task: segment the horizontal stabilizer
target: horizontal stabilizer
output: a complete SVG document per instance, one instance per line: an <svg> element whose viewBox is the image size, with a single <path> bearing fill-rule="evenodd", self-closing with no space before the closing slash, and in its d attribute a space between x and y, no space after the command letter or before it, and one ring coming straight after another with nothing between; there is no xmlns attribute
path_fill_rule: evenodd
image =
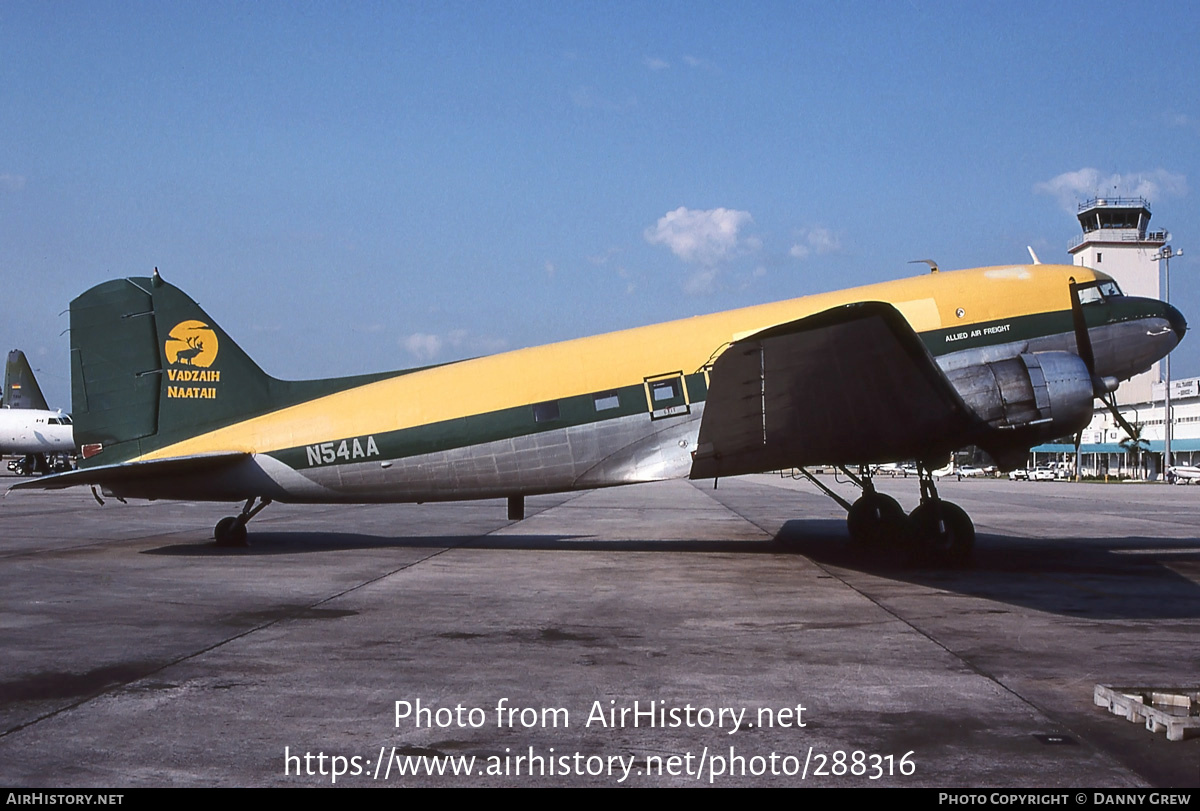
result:
<svg viewBox="0 0 1200 811"><path fill-rule="evenodd" d="M13 485L9 490L40 489L60 489L83 485L97 485L118 490L131 488L138 489L152 483L193 475L207 475L218 471L227 470L248 459L250 454L242 452L225 452L92 467L36 478Z"/></svg>

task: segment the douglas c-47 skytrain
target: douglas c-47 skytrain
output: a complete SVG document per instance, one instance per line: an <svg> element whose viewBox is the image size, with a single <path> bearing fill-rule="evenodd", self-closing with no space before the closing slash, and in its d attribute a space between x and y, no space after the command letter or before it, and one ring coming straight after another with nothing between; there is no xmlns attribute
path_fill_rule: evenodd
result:
<svg viewBox="0 0 1200 811"><path fill-rule="evenodd" d="M81 469L24 483L16 488L58 488L84 484L121 498L246 501L241 513L218 522L214 535L220 546L245 543L247 522L270 502L410 502L508 497L510 518L521 518L526 495L687 477L702 479L821 464L840 466L863 490L853 505L828 492L847 508L851 538L867 543L895 541L952 561L969 555L975 528L961 508L939 499L931 473L954 449L978 444L1006 468L1022 464L1031 446L1078 431L1090 420L1096 396L1109 402L1118 382L1147 369L1179 343L1187 326L1179 311L1157 300L1124 296L1110 277L1082 266L1029 265L944 272L741 309L425 368L325 380L287 382L267 376L193 300L159 276L114 280L90 289L71 302L72 413ZM909 515L873 485L870 465L909 459L921 461L921 503Z"/></svg>

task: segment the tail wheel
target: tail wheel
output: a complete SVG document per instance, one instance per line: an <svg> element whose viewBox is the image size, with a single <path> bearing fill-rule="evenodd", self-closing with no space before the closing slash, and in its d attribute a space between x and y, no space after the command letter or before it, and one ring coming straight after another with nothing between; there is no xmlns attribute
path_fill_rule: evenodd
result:
<svg viewBox="0 0 1200 811"><path fill-rule="evenodd" d="M975 528L970 518L962 508L953 503L939 500L922 502L909 516L919 550L935 560L955 564L963 563L970 559L975 539Z"/></svg>
<svg viewBox="0 0 1200 811"><path fill-rule="evenodd" d="M870 546L878 545L885 540L903 540L907 527L908 519L899 503L892 497L879 493L866 493L853 503L847 515L847 525L851 538L857 543Z"/></svg>

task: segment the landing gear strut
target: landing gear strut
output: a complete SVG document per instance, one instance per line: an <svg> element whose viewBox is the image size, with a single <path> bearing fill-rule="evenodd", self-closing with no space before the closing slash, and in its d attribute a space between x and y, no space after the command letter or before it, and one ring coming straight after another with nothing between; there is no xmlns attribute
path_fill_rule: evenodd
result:
<svg viewBox="0 0 1200 811"><path fill-rule="evenodd" d="M934 561L955 564L964 563L970 558L975 538L975 528L967 513L957 505L939 498L930 468L923 464L918 464L922 500L909 516L917 553Z"/></svg>
<svg viewBox="0 0 1200 811"><path fill-rule="evenodd" d="M905 543L909 535L908 519L899 503L894 498L878 492L874 487L872 474L867 466L860 466L858 476L842 465L840 471L864 492L855 502L851 503L829 488L805 468L797 468L808 480L847 510L847 526L853 542L867 546L878 546L888 541Z"/></svg>
<svg viewBox="0 0 1200 811"><path fill-rule="evenodd" d="M247 501L239 515L223 518L216 525L214 529L214 539L217 547L242 547L247 546L247 534L246 523L272 502L264 497L259 504L255 506L256 497L251 497Z"/></svg>
<svg viewBox="0 0 1200 811"><path fill-rule="evenodd" d="M847 510L847 525L852 541L865 547L887 547L911 550L913 561L957 565L967 562L971 554L975 538L974 524L964 510L958 505L939 499L931 468L927 465L918 463L921 493L921 503L908 516L894 498L876 491L870 469L860 465L857 476L842 465L839 470L862 490L862 495L852 503L841 497L804 468L797 468L802 475Z"/></svg>

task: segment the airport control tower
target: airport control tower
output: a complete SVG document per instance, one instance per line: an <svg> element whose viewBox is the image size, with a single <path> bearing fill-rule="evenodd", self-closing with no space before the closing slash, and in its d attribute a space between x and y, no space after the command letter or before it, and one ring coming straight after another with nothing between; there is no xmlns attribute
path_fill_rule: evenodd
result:
<svg viewBox="0 0 1200 811"><path fill-rule="evenodd" d="M1143 197L1129 198L1112 197L1091 199L1079 205L1077 216L1083 232L1069 243L1068 252L1073 256L1073 264L1101 271L1114 278L1127 295L1161 298L1159 264L1153 257L1171 237L1166 230L1149 230L1151 214L1148 202ZM1118 389L1118 401L1122 403L1149 402L1152 396L1151 385L1160 381L1159 366L1157 362L1149 372L1136 376Z"/></svg>

